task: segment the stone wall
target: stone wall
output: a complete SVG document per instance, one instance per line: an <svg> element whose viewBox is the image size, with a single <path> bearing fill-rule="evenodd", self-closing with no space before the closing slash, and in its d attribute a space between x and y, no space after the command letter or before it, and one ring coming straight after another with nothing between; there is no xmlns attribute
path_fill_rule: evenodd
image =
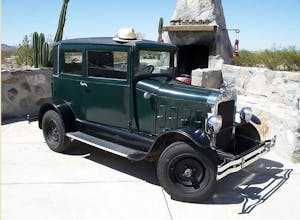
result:
<svg viewBox="0 0 300 220"><path fill-rule="evenodd" d="M248 106L252 108L254 112L262 121L262 125L258 126L257 127L263 139L268 139L275 135L277 136L277 140L275 148L276 152L294 162L300 162L300 72L295 72L273 71L263 68L256 68L240 67L228 65L223 65L222 71L225 84L230 89L236 89L238 96L238 108Z"/></svg>
<svg viewBox="0 0 300 220"><path fill-rule="evenodd" d="M51 97L51 83L52 69L48 68L49 69L24 69L8 70L2 71L1 75L1 79L2 83L1 88L2 98L1 96L2 106L2 120L4 121L9 119L13 119L17 118L24 117L28 114L37 114L39 107L47 100Z"/></svg>
<svg viewBox="0 0 300 220"><path fill-rule="evenodd" d="M208 87L205 85L210 85L210 87L217 88L223 84L227 89L236 90L238 97L237 106L239 110L243 107L251 107L254 112L262 121L262 125L256 126L260 133L262 139L268 139L276 135L277 139L275 150L279 154L295 162L300 162L300 72L271 71L265 68L257 68L241 67L229 65L223 65L221 70L207 69L197 69L192 72L192 84L197 86Z"/></svg>

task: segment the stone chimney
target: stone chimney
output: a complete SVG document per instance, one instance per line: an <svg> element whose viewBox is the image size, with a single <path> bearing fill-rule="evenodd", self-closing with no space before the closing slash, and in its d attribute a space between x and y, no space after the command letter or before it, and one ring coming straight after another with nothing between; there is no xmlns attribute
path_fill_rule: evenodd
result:
<svg viewBox="0 0 300 220"><path fill-rule="evenodd" d="M178 69L181 74L191 74L192 70L202 68L221 69L222 63L230 64L233 62L232 47L229 38L222 6L221 0L177 0L177 6L170 22L170 26L164 27L164 31L167 31L171 42L178 47Z"/></svg>

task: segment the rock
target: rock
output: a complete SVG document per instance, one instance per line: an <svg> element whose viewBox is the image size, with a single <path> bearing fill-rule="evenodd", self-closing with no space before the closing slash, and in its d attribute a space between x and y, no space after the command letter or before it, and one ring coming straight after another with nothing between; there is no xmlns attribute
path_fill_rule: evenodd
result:
<svg viewBox="0 0 300 220"><path fill-rule="evenodd" d="M51 85L52 69L12 69L9 71L2 71L2 88L1 86L2 94L2 120L17 118L26 116L28 114L36 114L41 105L51 96Z"/></svg>
<svg viewBox="0 0 300 220"><path fill-rule="evenodd" d="M300 72L295 72L273 71L263 68L244 67L240 67L229 65L222 65L222 72L225 83L229 88L234 88L237 90L238 94L247 95L263 96L275 102L284 103L296 109L300 109L299 105L300 95L300 81L297 76L300 76Z"/></svg>
<svg viewBox="0 0 300 220"><path fill-rule="evenodd" d="M238 94L238 108L240 108L248 106L252 108L254 112L262 121L262 125L256 126L262 138L267 139L272 138L275 134L277 137L277 141L274 150L283 157L285 157L294 162L300 163L300 80L298 80L299 72L272 71L267 69L261 68L240 67L228 65L223 65L222 69L225 85L230 89L236 89Z"/></svg>
<svg viewBox="0 0 300 220"><path fill-rule="evenodd" d="M204 20L202 21L208 20L210 24L216 24L216 19L214 14L215 8L212 1L210 0L201 0L203 1L195 0L178 0L176 9L173 15L172 20L180 20L178 19L185 20L192 20L190 19L199 20Z"/></svg>
<svg viewBox="0 0 300 220"><path fill-rule="evenodd" d="M12 88L8 90L7 95L8 99L12 101L13 101L15 97L18 93L18 91L14 88Z"/></svg>
<svg viewBox="0 0 300 220"><path fill-rule="evenodd" d="M262 121L262 125L258 126L257 127L263 140L269 139L276 135L277 139L274 151L291 161L299 163L300 161L299 153L300 147L300 141L298 137L300 136L300 116L299 112L294 109L283 104L273 102L264 97L242 96L238 96L238 108L241 108L247 106L251 107L253 111Z"/></svg>
<svg viewBox="0 0 300 220"><path fill-rule="evenodd" d="M200 86L204 88L221 88L221 87L223 83L222 73L221 70L205 69L197 69L192 71L192 85Z"/></svg>

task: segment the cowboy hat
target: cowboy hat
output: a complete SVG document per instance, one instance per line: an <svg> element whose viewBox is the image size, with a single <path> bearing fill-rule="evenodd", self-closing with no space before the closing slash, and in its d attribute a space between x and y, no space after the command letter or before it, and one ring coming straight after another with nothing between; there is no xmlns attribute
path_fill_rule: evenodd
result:
<svg viewBox="0 0 300 220"><path fill-rule="evenodd" d="M121 28L118 33L118 36L113 38L114 41L121 42L128 42L135 41L137 40L137 36L133 28Z"/></svg>

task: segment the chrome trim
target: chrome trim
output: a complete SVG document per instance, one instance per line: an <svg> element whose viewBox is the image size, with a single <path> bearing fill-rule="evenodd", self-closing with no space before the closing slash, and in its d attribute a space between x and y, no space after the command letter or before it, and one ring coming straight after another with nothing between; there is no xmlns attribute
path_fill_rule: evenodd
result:
<svg viewBox="0 0 300 220"><path fill-rule="evenodd" d="M235 107L233 117L233 123L235 120L236 109L237 97L236 90L228 90L221 88L219 93L214 93L210 94L207 100L207 104L211 105L211 113L209 113L207 114L207 118L205 121L205 132L209 134L209 132L207 124L208 119L212 114L218 115L218 107L220 103L229 101L234 100L235 104L234 102ZM212 138L211 147L213 150L216 146L215 147L216 141L216 135L213 135ZM233 135L232 133L233 137L235 133L235 129L233 129Z"/></svg>
<svg viewBox="0 0 300 220"><path fill-rule="evenodd" d="M274 147L276 140L276 136L275 136L270 140L268 140L260 144L262 146L261 147L254 151L253 151L246 155L236 160L235 160L228 162L225 161L222 165L218 165L217 172L217 180L219 180L226 176L230 174L238 171L244 168L261 158L261 156L270 151L270 149Z"/></svg>
<svg viewBox="0 0 300 220"><path fill-rule="evenodd" d="M211 105L212 105L216 104L220 94L216 93L211 93L213 94L210 94L207 100L207 103Z"/></svg>
<svg viewBox="0 0 300 220"><path fill-rule="evenodd" d="M230 90L220 89L220 93L214 93L210 94L206 102L207 102L207 104L211 105L212 110L211 113L214 114L218 114L218 105L223 102L234 100L236 105L237 95L235 90Z"/></svg>

